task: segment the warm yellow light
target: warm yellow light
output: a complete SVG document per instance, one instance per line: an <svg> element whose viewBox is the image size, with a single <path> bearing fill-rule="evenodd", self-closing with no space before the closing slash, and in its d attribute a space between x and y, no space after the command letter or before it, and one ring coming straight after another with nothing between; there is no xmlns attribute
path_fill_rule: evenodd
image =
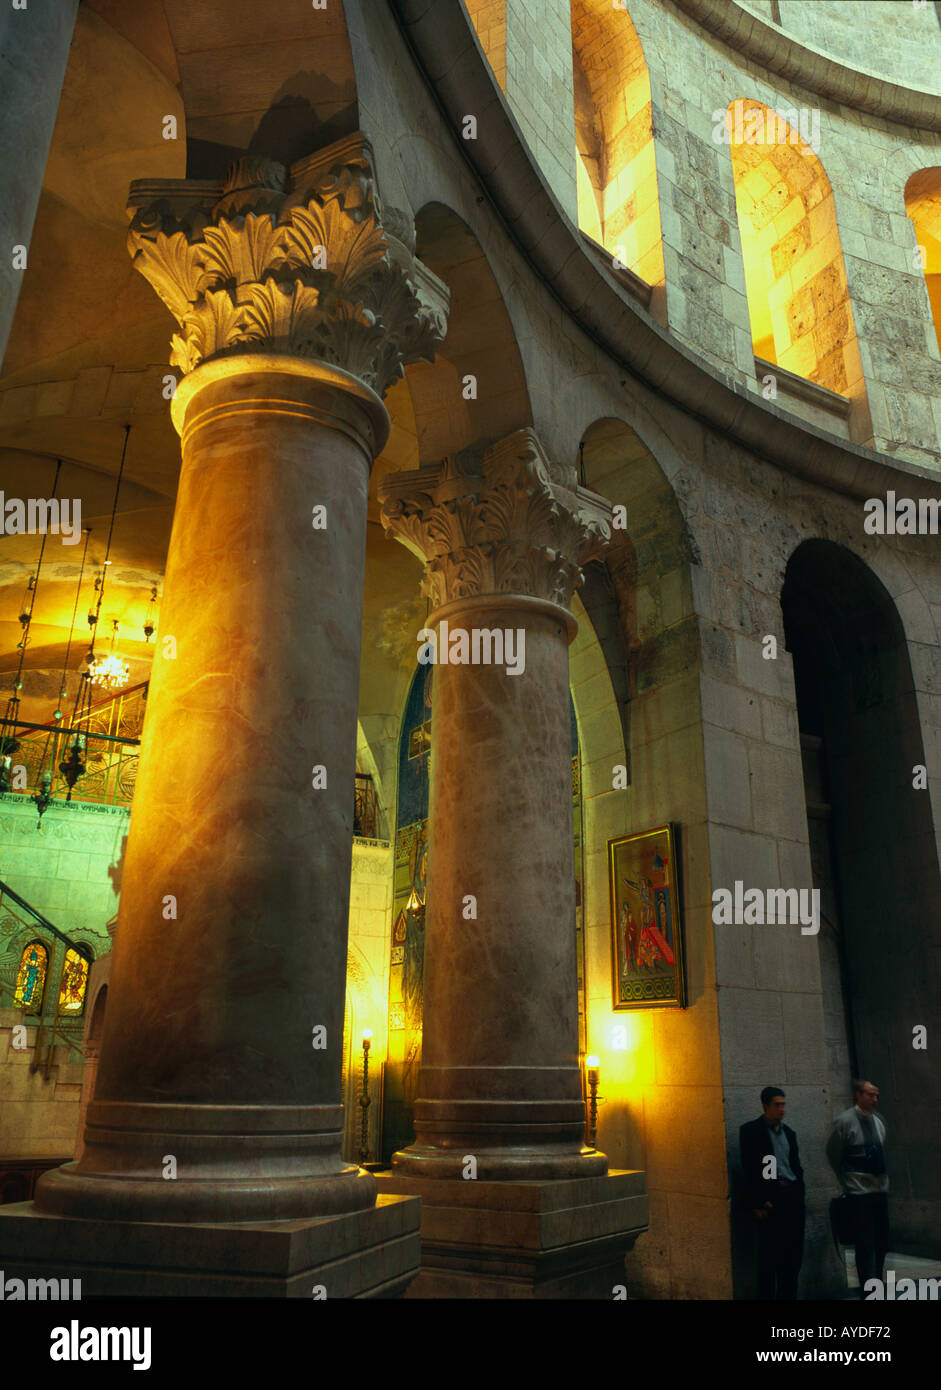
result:
<svg viewBox="0 0 941 1390"><path fill-rule="evenodd" d="M124 687L129 681L130 672L128 663L111 653L106 656L96 658L89 668L89 677L92 684L113 690L118 690Z"/></svg>
<svg viewBox="0 0 941 1390"><path fill-rule="evenodd" d="M362 1038L364 1042L372 1040L373 1034L373 1029L365 1028L362 1033Z"/></svg>
<svg viewBox="0 0 941 1390"><path fill-rule="evenodd" d="M590 1069L600 1069L600 1060L596 1055L592 1054L586 1057L586 1066Z"/></svg>

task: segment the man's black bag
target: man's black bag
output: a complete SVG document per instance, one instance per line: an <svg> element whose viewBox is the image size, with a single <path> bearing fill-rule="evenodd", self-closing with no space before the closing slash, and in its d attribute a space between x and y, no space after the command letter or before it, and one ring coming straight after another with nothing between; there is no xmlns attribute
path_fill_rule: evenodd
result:
<svg viewBox="0 0 941 1390"><path fill-rule="evenodd" d="M844 1194L832 1199L830 1203L830 1222L834 1241L837 1246L846 1245L854 1245L856 1241L856 1233L855 1210L852 1197Z"/></svg>

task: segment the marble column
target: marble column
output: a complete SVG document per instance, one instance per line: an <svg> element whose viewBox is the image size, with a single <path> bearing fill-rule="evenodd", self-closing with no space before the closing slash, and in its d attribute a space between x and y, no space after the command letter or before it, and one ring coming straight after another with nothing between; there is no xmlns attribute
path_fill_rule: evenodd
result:
<svg viewBox="0 0 941 1390"><path fill-rule="evenodd" d="M56 0L55 4L35 4L15 10L9 0L0 7L0 91L4 92L0 112L0 165L3 171L0 204L0 364L4 356L22 282L28 270L13 268L13 247L29 247L60 99L79 0Z"/></svg>
<svg viewBox="0 0 941 1390"><path fill-rule="evenodd" d="M127 852L96 1093L88 1111L82 1159L46 1175L36 1191L37 1211L120 1221L213 1223L291 1221L372 1210L375 1179L341 1159L341 1072L368 478L390 426L381 396L409 360L429 356L444 333L448 291L413 256L401 215L382 216L367 145L355 136L286 169L265 159L242 159L222 187L178 181L133 185L129 244L136 263L181 323L171 359L184 372L171 408L182 442L182 464Z"/></svg>
<svg viewBox="0 0 941 1390"><path fill-rule="evenodd" d="M522 430L474 458L387 477L380 486L385 528L426 561L426 588L435 607L427 626L438 634L433 684L429 865L427 882L422 1069L415 1111L416 1142L392 1158L396 1174L459 1179L472 1155L478 1180L562 1179L605 1175L606 1157L583 1145L585 1117L578 1052L568 647L576 629L569 605L586 559L601 552L610 531L610 504L582 487L557 483L533 431ZM457 665L459 631L512 634L513 662L473 661Z"/></svg>

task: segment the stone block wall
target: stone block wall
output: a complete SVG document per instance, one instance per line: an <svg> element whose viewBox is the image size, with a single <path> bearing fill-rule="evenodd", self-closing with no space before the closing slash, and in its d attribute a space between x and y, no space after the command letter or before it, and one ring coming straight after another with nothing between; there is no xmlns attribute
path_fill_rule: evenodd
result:
<svg viewBox="0 0 941 1390"><path fill-rule="evenodd" d="M577 222L574 95L573 88L570 0L544 0L536 7L528 0L472 0L467 9L494 73L525 138L568 218Z"/></svg>
<svg viewBox="0 0 941 1390"><path fill-rule="evenodd" d="M123 857L130 817L128 808L95 805L78 802L53 804L42 818L41 829L37 829L37 811L27 795L0 794L0 877L67 935L89 939L96 955L110 946L107 925L117 914Z"/></svg>
<svg viewBox="0 0 941 1390"><path fill-rule="evenodd" d="M45 1073L46 1052L52 1040L45 1029L40 1037L34 1020L27 1025L27 1048L14 1047L13 1029L24 1022L21 1010L0 1006L0 1160L22 1158L70 1158L74 1150L78 1124L85 1064L77 1054L61 1043L55 1045L47 1079ZM37 1070L31 1070L34 1061L40 1064Z"/></svg>
<svg viewBox="0 0 941 1390"><path fill-rule="evenodd" d="M917 87L936 92L941 91L941 25L936 5L930 0L926 4L900 3L895 0L830 0L824 3L807 4L805 0L779 0L780 26L786 33L856 68L876 72L905 86ZM747 0L743 8L759 11L759 6Z"/></svg>
<svg viewBox="0 0 941 1390"><path fill-rule="evenodd" d="M576 123L581 151L594 186L601 222L603 244L621 262L654 287L663 285L663 266L659 201L653 139L650 85L643 52L627 12L584 0L575 0L571 7L573 60L576 76Z"/></svg>
<svg viewBox="0 0 941 1390"><path fill-rule="evenodd" d="M780 596L788 559L801 540L812 534L832 540L862 557L895 597L906 629L915 682L921 701L932 702L938 675L918 668L917 626L905 620L906 603L921 615L936 591L923 540L865 538L861 504L767 472L729 444L707 442L705 466L687 503L690 526L705 566L694 574L703 645L703 727L713 888L732 887L736 880L758 888L813 888L792 660L784 648ZM798 1132L808 1183L808 1230L803 1280L804 1293L827 1295L841 1286L827 1227L827 1202L838 1191L823 1154L832 1112L848 1104L849 1072L832 1070L841 1058L846 1065L828 984L833 968L829 944L795 926L715 926L716 968L730 1166L735 1191L738 1125L760 1113L757 1093L768 1082L782 1085L788 1096L788 1120ZM884 1110L891 1124L902 1095L892 1068L883 1066L879 1079ZM737 1227L739 1292L748 1291L747 1228ZM765 660L763 637L776 636L777 656ZM875 1037L866 1048L870 1066L879 1067ZM896 1000L896 1024L906 1022L903 1000ZM925 741L930 771L938 758ZM855 930L851 919L842 923L845 934ZM902 1183L904 1163L897 1162L897 1175Z"/></svg>
<svg viewBox="0 0 941 1390"><path fill-rule="evenodd" d="M627 1259L627 1280L632 1297L719 1298L732 1296L732 1274L728 1228L728 1191L713 934L709 910L709 860L699 681L699 639L692 608L691 557L682 520L667 481L641 442L618 422L607 421L588 430L584 457L588 485L627 509L627 538L611 548L606 563L615 595L610 618L575 601L580 630L571 650L571 681L581 744L585 856L585 920L588 1048L602 1060L598 1141L612 1166L644 1170L650 1203L650 1228ZM676 824L688 1002L686 1007L615 1010L612 1005L613 955L607 843L612 839L669 822ZM630 701L620 704L612 684L612 654L598 639L612 625L618 628L627 660ZM613 788L616 766L630 769L627 790ZM695 1115L696 1143L680 1139Z"/></svg>
<svg viewBox="0 0 941 1390"><path fill-rule="evenodd" d="M47 1157L69 1156L74 1150L82 1089L83 1065L79 1055L85 1016L59 1021L55 1040L49 1031L54 1019L65 946L36 924L15 904L0 903L0 978L6 988L0 1002L0 1152L5 1157L31 1156ZM97 958L111 949L108 925L117 915L123 855L129 821L127 808L93 806L77 802L53 805L42 818L42 830L37 830L37 810L26 796L9 793L0 795L0 878L71 938L89 945ZM39 1020L9 1006L22 950L34 938L46 943L50 957L46 986L38 1071L32 1071ZM23 1052L12 1047L12 1027L26 1022L30 1047ZM49 1080L44 1077L45 1062L49 1046L53 1046ZM61 1037L73 1039L74 1050L65 1045Z"/></svg>
<svg viewBox="0 0 941 1390"><path fill-rule="evenodd" d="M859 441L933 468L941 466L941 357L914 229L905 211L905 186L912 172L941 163L938 135L915 132L820 98L794 84L775 79L713 38L684 15L648 0L632 0L628 10L642 45L650 79L655 154L666 282L667 317L670 329L718 369L757 390L732 164L728 145L716 142L714 114L736 99L756 100L775 110L815 110L820 121L819 158L833 190L835 214L872 422L871 436ZM794 6L800 12L829 10L830 6ZM806 411L797 399L787 407L800 416Z"/></svg>

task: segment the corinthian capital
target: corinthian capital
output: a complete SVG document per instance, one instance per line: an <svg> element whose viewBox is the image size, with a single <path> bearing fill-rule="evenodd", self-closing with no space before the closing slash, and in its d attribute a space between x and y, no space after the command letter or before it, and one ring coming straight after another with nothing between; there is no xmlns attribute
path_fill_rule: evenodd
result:
<svg viewBox="0 0 941 1390"><path fill-rule="evenodd" d="M131 185L128 245L135 265L150 282L181 326L172 341L171 362L187 373L205 359L243 351L280 353L318 359L352 373L382 395L402 373L404 363L432 359L446 332L449 293L445 285L413 255L414 235L410 217L390 208L384 221L368 142L356 134L286 168L268 158L240 158L222 184L190 180L138 180Z"/></svg>
<svg viewBox="0 0 941 1390"><path fill-rule="evenodd" d="M582 486L572 490L552 481L549 462L533 430L526 428L513 433L475 459L469 452L417 470L390 474L379 484L383 526L425 563L424 589L436 607L458 598L519 593L569 607L574 590L583 580L582 564L602 554L611 536L611 504Z"/></svg>

